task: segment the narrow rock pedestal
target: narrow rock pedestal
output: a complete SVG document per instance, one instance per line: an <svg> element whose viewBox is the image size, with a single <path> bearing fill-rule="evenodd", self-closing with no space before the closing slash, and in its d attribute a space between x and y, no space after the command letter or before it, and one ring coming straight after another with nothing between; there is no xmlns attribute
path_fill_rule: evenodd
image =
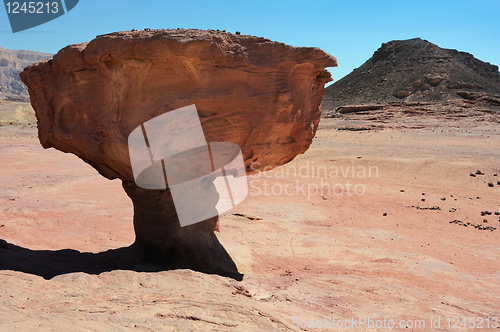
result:
<svg viewBox="0 0 500 332"><path fill-rule="evenodd" d="M238 272L236 265L219 241L214 232L217 226L218 216L209 219L189 226L181 227L178 220L173 200L169 190L152 190L139 188L134 182L124 181L122 186L134 204L134 228L136 235L136 240L130 248L134 252L130 255L136 263L152 264L157 268L166 270L177 269L190 269L204 273L220 275L233 278L237 280L242 280L243 275Z"/></svg>

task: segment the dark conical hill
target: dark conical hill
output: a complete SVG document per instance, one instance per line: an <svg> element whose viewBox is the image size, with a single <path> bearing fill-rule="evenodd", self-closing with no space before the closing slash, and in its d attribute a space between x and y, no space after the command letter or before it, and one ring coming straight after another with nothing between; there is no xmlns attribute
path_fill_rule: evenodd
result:
<svg viewBox="0 0 500 332"><path fill-rule="evenodd" d="M471 54L450 49L443 49L425 40L417 38L414 39L384 43L373 55L368 61L345 77L326 88L326 92L323 102L322 111L326 112L334 110L338 107L347 105L380 104L418 102L440 101L454 99L461 99L457 92L467 91L500 95L500 74L497 66L476 59Z"/></svg>

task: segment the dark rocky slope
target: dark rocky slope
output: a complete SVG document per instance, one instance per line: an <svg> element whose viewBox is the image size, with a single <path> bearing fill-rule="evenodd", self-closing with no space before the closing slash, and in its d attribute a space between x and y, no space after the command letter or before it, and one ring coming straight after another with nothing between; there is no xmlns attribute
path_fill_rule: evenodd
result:
<svg viewBox="0 0 500 332"><path fill-rule="evenodd" d="M323 113L330 113L340 107L350 105L368 105L409 104L423 102L440 102L465 98L470 93L485 95L500 95L500 74L497 66L478 60L470 54L450 49L443 49L425 40L417 38L414 39L384 43L373 55L368 61L348 75L326 88L326 94L323 101L322 108Z"/></svg>

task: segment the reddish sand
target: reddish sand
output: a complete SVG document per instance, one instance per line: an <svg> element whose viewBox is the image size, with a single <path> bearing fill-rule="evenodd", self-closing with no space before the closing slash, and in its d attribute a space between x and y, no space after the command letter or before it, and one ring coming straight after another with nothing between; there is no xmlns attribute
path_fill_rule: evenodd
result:
<svg viewBox="0 0 500 332"><path fill-rule="evenodd" d="M342 127L367 125L361 122L323 119L313 144L307 152L281 168L249 177L249 195L243 203L221 217L219 239L245 276L242 282L185 270L151 273L116 270L95 275L78 272L58 275L50 280L8 268L16 265L5 258L12 246L0 243L0 307L0 331L18 331L126 331L265 331L298 330L316 331L327 330L332 318L357 322L360 331L378 331L395 330L418 331L431 330L431 320L440 319L441 331L463 331L482 321L481 330L493 330L500 317L500 221L496 214L481 216L481 210L500 211L500 176L492 176L500 171L500 132L496 123L415 118L408 117L377 124L383 129L367 131L336 130ZM17 257L43 257L41 250L73 250L95 253L126 246L134 241L132 205L118 180L108 181L75 156L41 148L33 131L0 127L0 238L13 245L30 250ZM461 226L451 220L493 227L494 231ZM440 210L422 209L416 207L439 206ZM372 319L370 327L358 323ZM485 175L469 176L480 169Z"/></svg>

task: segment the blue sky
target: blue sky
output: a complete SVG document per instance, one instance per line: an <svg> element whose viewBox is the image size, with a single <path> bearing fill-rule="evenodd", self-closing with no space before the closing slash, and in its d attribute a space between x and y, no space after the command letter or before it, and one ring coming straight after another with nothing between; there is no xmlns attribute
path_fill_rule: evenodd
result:
<svg viewBox="0 0 500 332"><path fill-rule="evenodd" d="M274 1L270 0L236 1L174 1L80 0L77 6L66 14L50 22L22 32L12 33L5 8L0 8L0 46L9 49L25 49L50 53L55 53L66 45L92 40L95 36L116 31L147 28L184 28L217 29L264 37L295 46L312 46L319 47L337 58L340 67L330 69L335 80L340 79L365 62L383 42L419 37L445 48L451 48L470 53L479 59L500 66L500 0L452 1L428 0L414 1L367 1L363 0L339 1Z"/></svg>

